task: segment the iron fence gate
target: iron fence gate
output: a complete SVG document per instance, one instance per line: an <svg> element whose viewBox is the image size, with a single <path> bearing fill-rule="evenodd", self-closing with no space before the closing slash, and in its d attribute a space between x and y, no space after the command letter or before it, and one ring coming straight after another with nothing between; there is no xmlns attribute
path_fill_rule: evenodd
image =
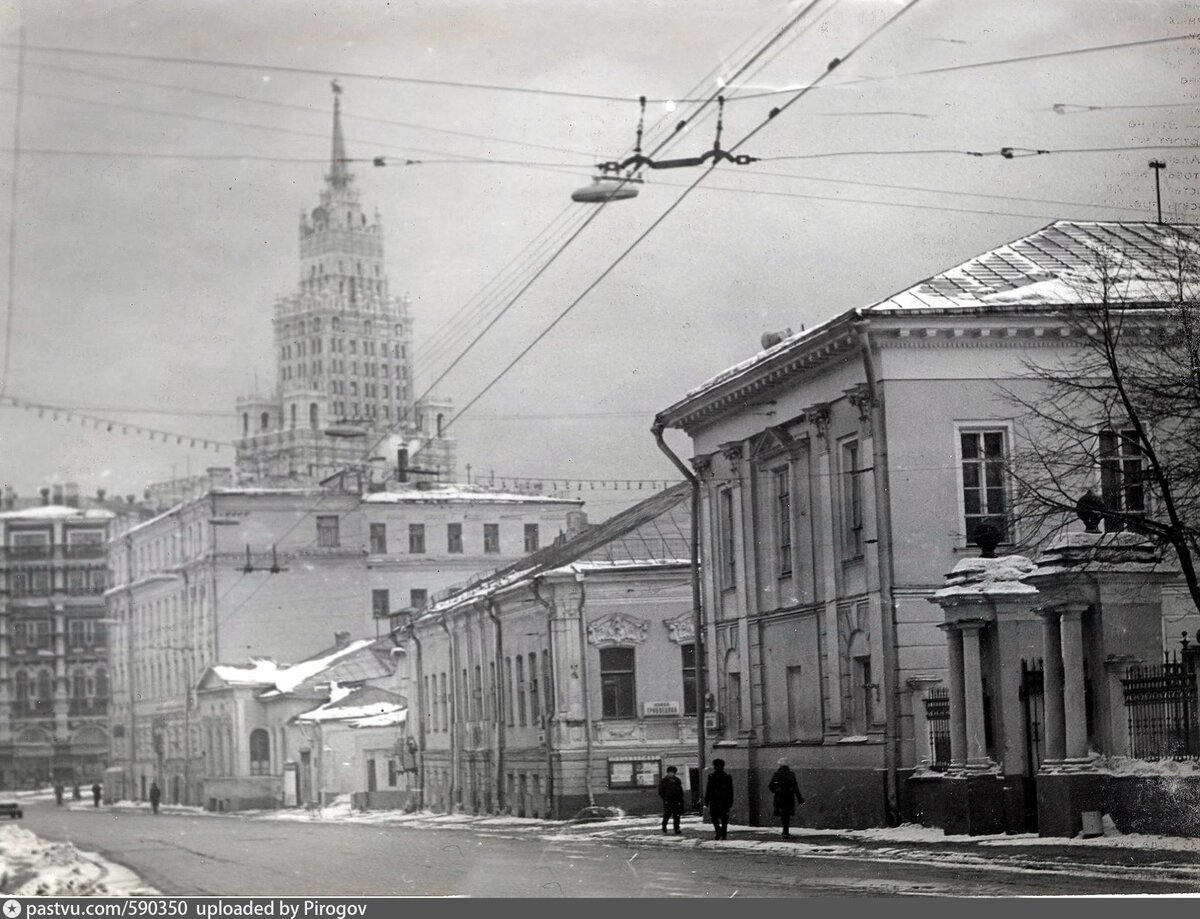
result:
<svg viewBox="0 0 1200 919"><path fill-rule="evenodd" d="M1121 679L1129 725L1130 755L1136 759L1154 760L1171 759L1175 760L1200 759L1200 715L1197 711L1197 680L1194 654L1188 653L1186 646L1182 660L1175 652L1166 653L1162 664L1132 666Z"/></svg>
<svg viewBox="0 0 1200 919"><path fill-rule="evenodd" d="M1026 776L1034 776L1038 772L1045 757L1045 742L1044 671L1042 659L1030 661L1022 659L1021 668L1020 698L1023 710L1026 753Z"/></svg>

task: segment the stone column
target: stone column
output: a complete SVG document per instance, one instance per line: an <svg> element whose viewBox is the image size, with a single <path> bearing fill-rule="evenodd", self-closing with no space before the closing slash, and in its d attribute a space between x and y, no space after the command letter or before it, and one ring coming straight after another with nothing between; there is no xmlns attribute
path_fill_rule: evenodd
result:
<svg viewBox="0 0 1200 919"><path fill-rule="evenodd" d="M988 755L985 730L980 633L985 624L980 621L959 623L962 637L962 656L966 749L966 767L975 769L986 768L991 764Z"/></svg>
<svg viewBox="0 0 1200 919"><path fill-rule="evenodd" d="M1060 762L1065 756L1063 677L1062 647L1060 631L1060 613L1056 610L1046 610L1042 612L1043 634L1043 691L1046 745L1045 760L1049 762Z"/></svg>
<svg viewBox="0 0 1200 919"><path fill-rule="evenodd" d="M947 636L949 671L948 675L950 714L951 767L961 769L967 763L967 724L965 716L965 693L963 636L957 624L949 623L940 627L945 631Z"/></svg>
<svg viewBox="0 0 1200 919"><path fill-rule="evenodd" d="M1086 760L1088 752L1083 657L1082 619L1084 607L1072 605L1061 612L1061 637L1063 672L1064 732L1065 760Z"/></svg>

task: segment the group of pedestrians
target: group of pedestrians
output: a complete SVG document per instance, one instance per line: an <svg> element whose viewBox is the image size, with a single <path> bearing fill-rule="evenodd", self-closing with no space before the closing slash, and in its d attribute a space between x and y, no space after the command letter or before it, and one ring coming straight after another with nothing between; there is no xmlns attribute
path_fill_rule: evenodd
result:
<svg viewBox="0 0 1200 919"><path fill-rule="evenodd" d="M53 789L57 806L64 806L65 788L63 782L56 782ZM101 799L101 785L98 783L94 783L91 789L93 797L94 807L99 807ZM79 784L73 785L73 800L78 801L82 799L82 795Z"/></svg>
<svg viewBox="0 0 1200 919"><path fill-rule="evenodd" d="M717 841L727 839L729 817L734 801L733 777L725 770L725 760L713 759L712 768L705 786L703 802L707 813L706 820L712 823ZM805 800L800 790L798 781L787 760L783 758L779 760L777 769L768 784L768 790L772 793L774 813L782 821L782 837L790 837L790 825L796 807L803 804ZM675 766L668 766L666 775L660 782L658 793L663 802L662 834L668 834L668 823L673 823L674 835L681 835L680 821L685 805L684 790Z"/></svg>

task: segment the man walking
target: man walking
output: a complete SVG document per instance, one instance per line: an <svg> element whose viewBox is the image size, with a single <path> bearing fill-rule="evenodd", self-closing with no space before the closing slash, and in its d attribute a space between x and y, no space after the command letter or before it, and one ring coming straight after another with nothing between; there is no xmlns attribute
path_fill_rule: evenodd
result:
<svg viewBox="0 0 1200 919"><path fill-rule="evenodd" d="M661 780L658 791L663 803L662 833L667 834L668 820L673 819L674 835L681 835L680 820L684 807L684 791L681 781L677 775L677 766L667 766L667 775Z"/></svg>
<svg viewBox="0 0 1200 919"><path fill-rule="evenodd" d="M94 783L91 789L93 798L94 807L98 808L100 806L101 798L101 785L98 783Z"/></svg>
<svg viewBox="0 0 1200 919"><path fill-rule="evenodd" d="M730 812L733 801L733 785L732 778L724 769L725 763L723 759L713 759L713 771L708 778L705 791L704 803L708 806L715 833L715 840L726 840Z"/></svg>
<svg viewBox="0 0 1200 919"><path fill-rule="evenodd" d="M153 813L158 814L159 806L161 799L161 791L156 782L152 782L149 792L149 797Z"/></svg>
<svg viewBox="0 0 1200 919"><path fill-rule="evenodd" d="M790 837L790 822L797 804L802 805L804 801L795 774L791 771L787 758L779 759L777 770L768 784L768 789L773 795L774 814L782 820L782 837Z"/></svg>

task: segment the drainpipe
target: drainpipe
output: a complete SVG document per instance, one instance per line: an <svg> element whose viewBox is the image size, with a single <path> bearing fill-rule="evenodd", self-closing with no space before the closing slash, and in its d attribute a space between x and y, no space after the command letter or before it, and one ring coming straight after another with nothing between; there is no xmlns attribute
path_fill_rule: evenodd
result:
<svg viewBox="0 0 1200 919"><path fill-rule="evenodd" d="M592 783L592 757L593 747L588 668L588 657L584 618L586 597L585 574L579 570L574 576L579 586L580 596L578 612L580 643L580 674L581 690L584 713L584 730L586 754L585 769L585 786L590 806L596 806Z"/></svg>
<svg viewBox="0 0 1200 919"><path fill-rule="evenodd" d="M131 534L123 537L125 546L126 576L126 626L125 630L126 648L126 665L129 711L129 784L127 790L129 800L136 800L134 792L136 784L136 751L135 678L134 649L134 589L133 538Z"/></svg>
<svg viewBox="0 0 1200 919"><path fill-rule="evenodd" d="M423 810L425 803L424 797L425 783L425 765L424 761L426 745L425 725L427 713L418 705L421 709L417 727L419 761L417 765L418 803L418 810ZM423 670L423 650L421 640L417 637L415 622L410 622L406 628L406 637L415 645L416 687L417 698L422 700ZM424 697L425 704L430 704L430 698Z"/></svg>
<svg viewBox="0 0 1200 919"><path fill-rule="evenodd" d="M458 745L456 741L459 728L459 715L458 694L456 690L458 676L457 667L457 656L455 652L454 636L446 621L446 617L444 613L439 619L439 623L448 638L448 655L450 671L451 702L450 735L450 765L449 808L453 812L457 790L458 766Z"/></svg>
<svg viewBox="0 0 1200 919"><path fill-rule="evenodd" d="M653 423L651 431L659 448L679 470L691 485L691 574L696 668L695 697L698 756L698 774L703 777L706 766L705 704L707 662L704 649L704 624L701 604L700 557L701 484L699 479L666 444L663 438L665 423L659 414Z"/></svg>
<svg viewBox="0 0 1200 919"><path fill-rule="evenodd" d="M894 594L893 536L890 512L889 473L884 409L870 337L868 321L860 318L854 323L869 394L873 452L872 460L877 532L880 600L883 608L882 623L882 650L884 665L885 721L884 753L887 797L887 816L889 825L895 826L899 824L898 779L899 747L899 696L897 630L897 618Z"/></svg>
<svg viewBox="0 0 1200 919"><path fill-rule="evenodd" d="M550 728L551 714L554 710L554 700L553 685L557 677L553 647L553 604L542 597L539 588L540 577L536 577L531 580L532 593L536 601L547 610L547 660L551 680L546 681L544 704L543 725L546 750L547 770L547 797L551 811L557 811L554 797L555 791L553 753L553 745Z"/></svg>
<svg viewBox="0 0 1200 919"><path fill-rule="evenodd" d="M496 800L498 809L502 811L505 804L505 786L504 757L506 741L505 725L507 713L504 706L504 694L501 688L504 684L503 651L503 627L494 597L489 595L484 602L486 611L494 626L494 637L496 678L494 688L496 695L495 715L496 719Z"/></svg>

